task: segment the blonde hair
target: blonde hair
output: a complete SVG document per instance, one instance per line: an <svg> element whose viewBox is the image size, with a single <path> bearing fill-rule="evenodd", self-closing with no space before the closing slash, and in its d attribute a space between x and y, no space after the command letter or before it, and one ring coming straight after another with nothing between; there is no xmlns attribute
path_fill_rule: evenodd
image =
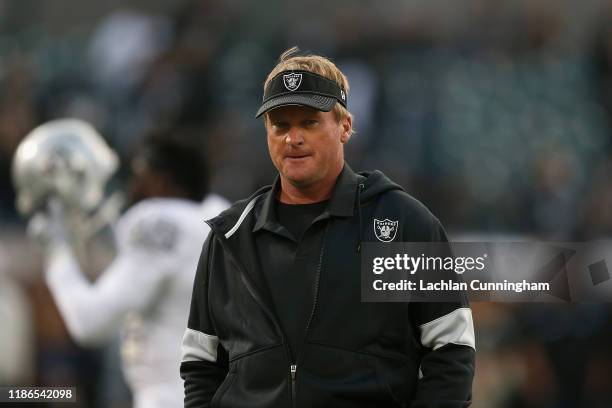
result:
<svg viewBox="0 0 612 408"><path fill-rule="evenodd" d="M288 70L303 70L315 73L335 82L345 91L348 97L349 91L349 83L347 78L333 62L327 58L317 55L295 55L301 50L296 46L286 50L280 55L278 63L269 74L264 83L264 93L273 78L281 72ZM341 121L348 117L353 118L352 114L343 106L339 103L335 103L333 110L338 121ZM266 112L265 119L268 117Z"/></svg>

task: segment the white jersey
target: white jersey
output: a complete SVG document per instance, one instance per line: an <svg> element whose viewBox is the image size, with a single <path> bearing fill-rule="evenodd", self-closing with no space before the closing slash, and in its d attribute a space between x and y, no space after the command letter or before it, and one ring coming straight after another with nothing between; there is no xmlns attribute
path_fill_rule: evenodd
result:
<svg viewBox="0 0 612 408"><path fill-rule="evenodd" d="M215 216L230 204L214 194L201 204L186 200L162 198L147 199L130 208L120 219L116 228L118 255L93 285L81 273L73 253L68 247L54 251L48 261L46 277L57 304L73 337L84 343L97 343L121 332L122 362L127 381L134 395L134 404L136 408L183 407L183 388L179 373L181 339L186 326L193 283L201 248L209 229L204 220Z"/></svg>

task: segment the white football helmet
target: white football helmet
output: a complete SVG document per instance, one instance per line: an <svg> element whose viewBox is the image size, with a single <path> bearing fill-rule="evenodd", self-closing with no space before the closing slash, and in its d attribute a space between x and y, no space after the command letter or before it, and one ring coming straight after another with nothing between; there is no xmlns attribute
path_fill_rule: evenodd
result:
<svg viewBox="0 0 612 408"><path fill-rule="evenodd" d="M99 206L104 196L105 185L118 168L119 161L117 155L109 147L100 135L90 124L78 119L58 119L41 125L30 132L19 145L14 156L12 166L12 175L17 194L17 207L22 215L29 216L44 208L50 198L58 199L67 210L77 211L86 213L95 209Z"/></svg>

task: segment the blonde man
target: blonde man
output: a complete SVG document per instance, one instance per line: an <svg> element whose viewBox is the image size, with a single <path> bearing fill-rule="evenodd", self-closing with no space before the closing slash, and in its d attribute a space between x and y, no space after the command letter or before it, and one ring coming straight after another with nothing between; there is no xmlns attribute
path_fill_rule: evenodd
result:
<svg viewBox="0 0 612 408"><path fill-rule="evenodd" d="M474 337L471 312L463 296L457 302L433 303L361 303L360 270L361 243L385 239L420 242L447 241L441 223L422 205L379 171L356 173L344 162L344 146L352 136L352 119L347 103L349 88L347 77L328 59L314 55L299 56L295 48L284 52L265 82L263 102L256 116L263 116L270 156L279 174L272 186L265 187L208 222L212 231L203 248L195 280L190 317L183 341L182 376L185 380L185 407L465 407L469 404L474 366ZM395 227L387 226L383 235L378 235L372 223L384 219L399 220Z"/></svg>

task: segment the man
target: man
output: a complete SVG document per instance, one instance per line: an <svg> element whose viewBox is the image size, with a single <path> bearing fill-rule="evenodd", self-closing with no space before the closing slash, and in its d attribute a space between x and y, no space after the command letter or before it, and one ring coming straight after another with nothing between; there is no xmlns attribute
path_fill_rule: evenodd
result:
<svg viewBox="0 0 612 408"><path fill-rule="evenodd" d="M190 293L200 249L208 231L202 218L214 216L227 207L224 200L207 192L204 163L198 150L165 136L156 136L146 140L134 156L132 163L133 174L130 191L131 207L116 224L117 256L93 284L82 272L67 214L71 195L57 187L41 195L40 205L51 207L42 228L38 225L38 233L46 239L45 278L72 337L83 345L95 345L115 337L121 328L122 362L127 381L132 391L136 408L169 408L183 406L183 384L177 374L181 339L186 324ZM62 177L69 182L58 183L73 189L79 189L74 173L86 178L80 182L94 182L86 176L96 163L92 144L84 143L82 151L77 148L87 137L102 140L93 129L78 121L60 120L47 123L34 130L17 153L15 161L15 179L23 180L29 160L54 163L51 168L62 169L63 173L55 173L55 178ZM38 201L22 194L22 203ZM73 138L68 142L60 142L61 138ZM28 156L27 152L34 152L39 157ZM104 162L112 156L110 150ZM98 151L108 148L97 146Z"/></svg>
<svg viewBox="0 0 612 408"><path fill-rule="evenodd" d="M348 80L330 60L316 55L298 56L294 48L284 53L264 84L264 98L257 116L263 115L270 155L279 175L272 187L265 187L208 222L212 230L203 248L196 276L188 327L184 336L181 374L185 381L185 407L459 407L466 407L470 403L475 351L471 312L465 300L452 303L360 303L360 243L376 240L373 219L399 220L397 240L422 242L447 241L441 223L423 206L380 172L355 174L344 161L344 146L352 135L352 115L347 111Z"/></svg>

